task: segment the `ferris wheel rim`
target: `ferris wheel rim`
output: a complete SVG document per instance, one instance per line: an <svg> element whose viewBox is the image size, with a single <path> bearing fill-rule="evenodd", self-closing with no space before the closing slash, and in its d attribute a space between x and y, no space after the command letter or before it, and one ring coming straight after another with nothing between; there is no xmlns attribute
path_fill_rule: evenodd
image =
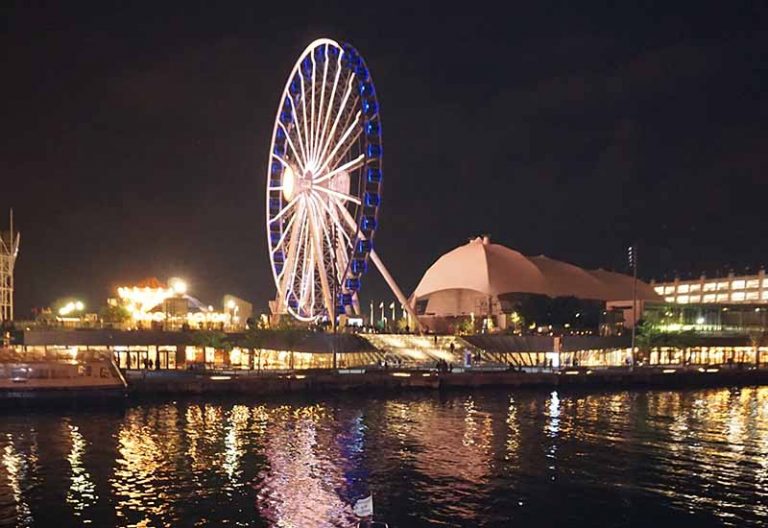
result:
<svg viewBox="0 0 768 528"><path fill-rule="evenodd" d="M328 239L327 226L310 226L311 233L304 234L306 224L328 215L341 229L346 238L345 261L342 274L334 255L331 260L332 272L341 284L341 294L346 295L359 290L359 276L363 273L375 232L380 204L381 176L381 149L380 118L375 90L364 60L352 46L327 38L320 38L309 44L298 57L287 79L278 105L272 132L267 169L266 204L266 225L270 263L273 277L277 290L277 301L285 303L284 310L299 320L308 322L314 321L323 316L322 310L305 312L292 306L291 295L296 296L294 279L296 275L299 255L295 252L302 250L289 248L292 254L288 256L280 254L280 266L282 274L278 271L278 263L275 258L276 250L284 244L289 232L288 226L291 231L290 241L294 243L297 235L299 244L303 243L302 263L300 300L306 306L307 296L311 296L310 308L315 309L318 285L314 280L316 271L319 282L323 283L324 252L316 250L316 243L325 244ZM319 151L328 131L315 122L315 90L318 83L317 60L323 59L325 76L331 59L329 52L330 47L337 50L336 78L333 87L334 92L328 102L324 127L328 125L328 116L331 112L339 75L342 71L342 59L346 52L353 63L357 60L360 64L349 74L345 97L335 118L333 128L327 138L326 149L331 146L330 140L335 138L335 129L353 84L360 93L355 96L355 104L362 105L355 114L355 119L345 132L349 135L353 130L357 134L351 143L360 142L359 137L363 134L365 149L354 159L323 173L347 138L343 136L321 165L326 150ZM319 186L300 190L297 196L298 202L307 201L307 205L298 205L292 200L274 216L271 211L271 201L274 197L273 177L274 157L282 164L280 185L281 189L287 181L293 189L295 171L289 163L275 154L275 146L281 129L297 161L301 161L299 179L308 178ZM298 125L298 111L290 88L299 76L302 90L301 102L303 113L308 105L302 68L307 58L311 58L312 68L311 84L312 92L311 107L312 119L308 130L306 113L301 120L304 136ZM334 180L344 176L348 177L347 168L359 169L356 193L345 193L333 188ZM291 135L281 118L285 105L290 101L292 119L288 126L293 125L292 130L299 129L296 135L299 143L308 138L308 145L291 145ZM345 205L334 213L329 209L321 214L312 211L312 206L318 209L325 204L324 200L313 201L313 196L320 193L328 195L327 202L337 205L343 200ZM364 123L375 123L376 143L368 143L367 132L361 128ZM372 187L362 178L364 170L369 171L368 180L372 166L376 175ZM362 272L355 270L355 278L348 285L344 281L350 274L350 269L362 262ZM280 220L280 239L273 245L273 223ZM292 268L289 291L287 282L281 287L281 281L286 281L287 274L286 261L291 259ZM346 207L346 202L356 202L356 218L352 218ZM297 224L296 209L302 209L304 217ZM284 225L279 215L293 215ZM309 262L311 281L304 276L307 270L307 258ZM327 284L321 284L323 297L327 297ZM369 200L371 195L369 188L375 188L373 204ZM320 96L320 113L323 109L324 95ZM316 57L316 51L324 46L322 55ZM326 88L326 79L324 75L322 89L323 95ZM372 116L367 115L371 104L374 108ZM333 299L334 313L339 299ZM278 195L282 204L284 190ZM366 88L369 92L366 98L362 97ZM351 146L346 148L344 155L351 150ZM356 79L358 70L364 72ZM303 287L312 287L309 293ZM318 262L312 262L313 254ZM316 241L319 231L321 240ZM332 240L337 240L335 231ZM318 185L327 181L326 186ZM341 255L333 246L334 252ZM294 212L285 212L292 208ZM363 217L365 210L369 214ZM346 234L346 227L351 231ZM314 240L309 242L310 235ZM340 163L341 158L335 160Z"/></svg>

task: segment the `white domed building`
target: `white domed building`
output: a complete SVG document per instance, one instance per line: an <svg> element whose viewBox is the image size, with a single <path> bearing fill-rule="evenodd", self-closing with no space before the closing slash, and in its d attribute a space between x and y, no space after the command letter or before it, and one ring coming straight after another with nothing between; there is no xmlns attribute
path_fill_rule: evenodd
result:
<svg viewBox="0 0 768 528"><path fill-rule="evenodd" d="M632 322L633 277L603 270L587 270L574 265L542 256L528 257L515 250L491 242L488 237L478 237L440 257L425 273L411 297L420 321L432 331L440 332L449 331L456 320L468 317L491 317L497 327L506 328L508 315L515 314L521 304L539 299L574 299L604 308L624 310L625 321ZM649 284L637 280L638 313L642 313L642 302L662 300Z"/></svg>

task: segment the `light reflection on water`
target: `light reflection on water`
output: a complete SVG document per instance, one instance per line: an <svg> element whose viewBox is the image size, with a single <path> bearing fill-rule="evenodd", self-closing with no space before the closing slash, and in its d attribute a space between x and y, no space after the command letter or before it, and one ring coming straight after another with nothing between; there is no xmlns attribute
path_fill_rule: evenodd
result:
<svg viewBox="0 0 768 528"><path fill-rule="evenodd" d="M768 387L690 391L618 392L600 394L487 391L397 396L386 399L343 397L278 404L196 400L140 404L120 411L80 411L8 413L0 423L0 526L272 526L302 528L349 526L352 521L350 503L372 491L377 510L394 528L412 526L445 526L576 525L588 518L593 525L758 526L768 525Z"/></svg>

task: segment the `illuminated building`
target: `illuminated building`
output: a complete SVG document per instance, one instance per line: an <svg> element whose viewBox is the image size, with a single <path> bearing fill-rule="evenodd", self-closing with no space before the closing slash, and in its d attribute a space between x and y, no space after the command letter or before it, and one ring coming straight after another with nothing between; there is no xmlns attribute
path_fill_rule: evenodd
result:
<svg viewBox="0 0 768 528"><path fill-rule="evenodd" d="M589 270L541 255L529 257L509 248L491 242L488 237L479 237L441 256L425 273L412 296L420 322L435 332L449 332L458 319L474 318L478 316L493 320L494 326L503 329L516 320L519 313L527 305L544 302L551 304L558 299L570 299L573 306L585 308L571 310L574 317L585 310L604 312L608 309L623 312L617 319L626 326L632 325L632 302L635 284L633 277L600 269ZM661 297L647 284L638 280L635 285L638 312L642 311L644 303L661 301ZM549 321L537 318L536 322L548 326Z"/></svg>
<svg viewBox="0 0 768 528"><path fill-rule="evenodd" d="M217 311L213 306L204 304L198 299L188 294L188 284L180 278L171 278L166 286L153 277L133 286L122 286L117 289L118 298L109 300L110 305L124 307L130 315L131 319L128 326L135 328L163 328L169 330L186 328L197 329L241 329L245 327L245 322L252 312L252 305L239 298L229 295L224 298L224 307Z"/></svg>
<svg viewBox="0 0 768 528"><path fill-rule="evenodd" d="M662 297L666 303L685 304L768 304L768 278L763 268L758 273L750 275L735 275L731 272L727 277L717 278L708 278L703 275L699 278L691 280L684 280L676 279L670 282L650 282L654 289Z"/></svg>
<svg viewBox="0 0 768 528"><path fill-rule="evenodd" d="M720 334L731 334L764 333L768 328L768 278L762 268L758 273L747 275L736 275L731 273L725 277L709 278L703 275L696 279L682 280L678 278L673 281L656 283L652 281L651 284L656 292L663 297L664 303L648 307L644 317L663 331L694 331L699 333Z"/></svg>

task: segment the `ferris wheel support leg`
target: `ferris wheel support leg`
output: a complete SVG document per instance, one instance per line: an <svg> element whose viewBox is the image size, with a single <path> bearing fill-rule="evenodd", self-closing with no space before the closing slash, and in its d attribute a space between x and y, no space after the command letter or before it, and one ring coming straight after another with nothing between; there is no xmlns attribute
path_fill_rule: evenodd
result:
<svg viewBox="0 0 768 528"><path fill-rule="evenodd" d="M354 315L359 316L361 315L358 293L354 292L352 299L352 307Z"/></svg>
<svg viewBox="0 0 768 528"><path fill-rule="evenodd" d="M419 332L422 332L423 328L415 312L397 284L382 262L375 250L371 250L370 257L396 297L401 304L406 310L411 319L418 328Z"/></svg>

